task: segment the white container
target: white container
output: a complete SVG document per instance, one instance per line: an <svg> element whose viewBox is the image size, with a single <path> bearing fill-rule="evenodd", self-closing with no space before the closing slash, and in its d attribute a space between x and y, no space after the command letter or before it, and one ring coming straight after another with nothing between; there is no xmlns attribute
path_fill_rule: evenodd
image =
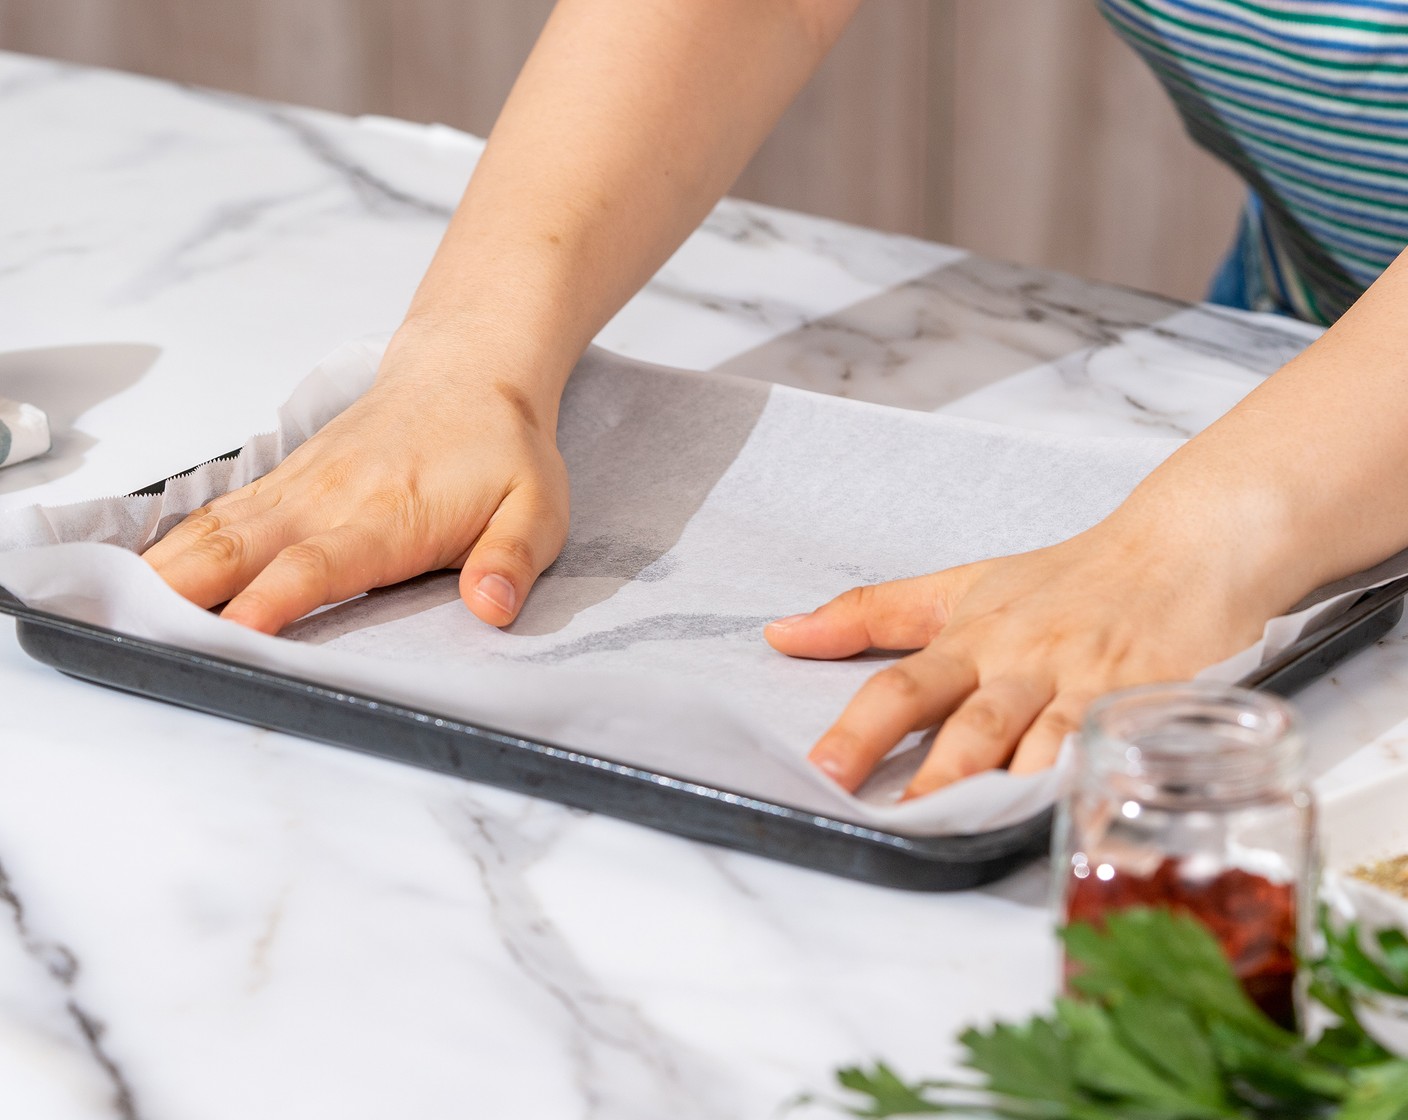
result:
<svg viewBox="0 0 1408 1120"><path fill-rule="evenodd" d="M1367 952L1373 951L1372 936L1376 930L1395 927L1408 931L1408 899L1369 884L1351 874L1357 868L1408 853L1408 768L1324 796L1321 800L1321 839L1324 868L1322 893L1339 919L1358 922ZM1381 1044L1401 1056L1408 1056L1408 1000L1360 992L1357 1001L1362 1024Z"/></svg>
<svg viewBox="0 0 1408 1120"><path fill-rule="evenodd" d="M48 419L45 413L35 406L0 398L0 467L22 462L46 453L51 449L52 439Z"/></svg>

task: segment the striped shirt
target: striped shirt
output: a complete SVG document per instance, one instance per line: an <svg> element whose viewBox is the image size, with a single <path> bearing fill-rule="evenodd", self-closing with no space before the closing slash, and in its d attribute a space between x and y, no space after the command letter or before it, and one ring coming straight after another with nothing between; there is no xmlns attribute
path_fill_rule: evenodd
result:
<svg viewBox="0 0 1408 1120"><path fill-rule="evenodd" d="M1149 63L1174 100L1193 139L1234 168L1251 187L1242 240L1262 309L1284 311L1321 324L1336 320L1408 243L1408 0L1096 0L1109 22Z"/></svg>

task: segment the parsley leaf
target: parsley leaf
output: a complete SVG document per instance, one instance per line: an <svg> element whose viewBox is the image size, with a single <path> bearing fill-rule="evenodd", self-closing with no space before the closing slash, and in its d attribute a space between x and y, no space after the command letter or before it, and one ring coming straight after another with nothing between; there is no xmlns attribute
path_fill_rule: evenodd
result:
<svg viewBox="0 0 1408 1120"><path fill-rule="evenodd" d="M931 1114L947 1111L943 1106L926 1102L920 1094L929 1086L926 1082L915 1086L906 1085L885 1063L879 1063L869 1072L858 1068L849 1068L838 1071L837 1080L843 1087L856 1093L870 1097L872 1103L864 1110L853 1110L853 1116L880 1118L901 1115Z"/></svg>
<svg viewBox="0 0 1408 1120"><path fill-rule="evenodd" d="M1268 1019L1243 990L1213 935L1189 915L1162 910L1134 909L1107 916L1103 931L1078 923L1060 932L1075 970L1071 984L1079 998L1058 998L1052 1016L963 1033L967 1065L983 1079L976 1086L936 1081L906 1082L887 1065L840 1071L841 1086L865 1100L848 1111L865 1118L945 1113L1010 1120L1295 1120L1408 1120L1408 1061L1396 1059L1365 1034L1354 1013L1353 990L1356 985L1383 992L1408 979L1408 939L1397 931L1377 936L1378 958L1362 951L1357 932L1327 933L1328 954L1312 966L1311 994L1341 1021L1312 1044Z"/></svg>

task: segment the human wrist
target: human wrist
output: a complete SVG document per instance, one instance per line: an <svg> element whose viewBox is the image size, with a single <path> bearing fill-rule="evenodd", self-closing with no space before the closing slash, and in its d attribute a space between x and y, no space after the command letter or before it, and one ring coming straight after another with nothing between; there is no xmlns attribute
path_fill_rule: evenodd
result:
<svg viewBox="0 0 1408 1120"><path fill-rule="evenodd" d="M1176 587L1201 609L1264 620L1282 614L1325 580L1313 565L1314 549L1300 537L1304 524L1289 505L1285 488L1259 480L1253 472L1204 472L1171 462L1146 479L1115 512L1093 530L1101 545L1126 564L1137 565L1147 579Z"/></svg>
<svg viewBox="0 0 1408 1120"><path fill-rule="evenodd" d="M553 431L563 389L580 355L569 348L540 337L543 333L519 328L489 312L466 306L455 308L423 308L410 311L390 341L376 378L378 387L424 387L447 405L459 398L468 402L482 399L486 391L524 404Z"/></svg>

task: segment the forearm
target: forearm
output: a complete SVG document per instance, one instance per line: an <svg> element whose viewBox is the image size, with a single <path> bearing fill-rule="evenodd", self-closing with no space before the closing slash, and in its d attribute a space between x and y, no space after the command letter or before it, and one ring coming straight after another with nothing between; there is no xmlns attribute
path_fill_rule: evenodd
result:
<svg viewBox="0 0 1408 1120"><path fill-rule="evenodd" d="M1152 474L1111 521L1130 539L1142 533L1167 542L1186 568L1193 557L1202 555L1201 571L1234 595L1252 597L1268 616L1285 609L1314 588L1370 566L1408 546L1408 256L1401 256L1332 329Z"/></svg>
<svg viewBox="0 0 1408 1120"><path fill-rule="evenodd" d="M844 26L860 0L561 0L515 85L445 237L412 303L409 317L512 351L524 367L522 388L541 400L554 401L579 353L599 329L669 256L727 189Z"/></svg>

